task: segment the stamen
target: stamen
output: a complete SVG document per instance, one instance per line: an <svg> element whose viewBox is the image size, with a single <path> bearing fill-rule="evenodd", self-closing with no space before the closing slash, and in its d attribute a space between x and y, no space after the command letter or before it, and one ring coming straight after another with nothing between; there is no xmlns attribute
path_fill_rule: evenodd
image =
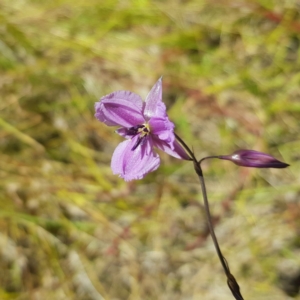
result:
<svg viewBox="0 0 300 300"><path fill-rule="evenodd" d="M130 127L127 131L127 135L133 136L137 134L138 132L139 134L140 129L141 129L145 126L143 125L136 125L138 126Z"/></svg>
<svg viewBox="0 0 300 300"><path fill-rule="evenodd" d="M148 136L150 132L150 129L148 124L142 124L144 125L139 125L131 127L128 129L127 130L127 135L131 136L135 136L139 134L139 136L135 144L132 148L131 150L133 151L143 142L144 138Z"/></svg>
<svg viewBox="0 0 300 300"><path fill-rule="evenodd" d="M131 151L134 151L141 143L145 136L140 136L137 141L135 145L132 147Z"/></svg>

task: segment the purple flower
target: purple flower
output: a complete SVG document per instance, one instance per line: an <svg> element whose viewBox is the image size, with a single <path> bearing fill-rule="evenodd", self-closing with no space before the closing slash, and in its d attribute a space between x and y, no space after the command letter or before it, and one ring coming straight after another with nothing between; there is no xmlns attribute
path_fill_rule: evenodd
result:
<svg viewBox="0 0 300 300"><path fill-rule="evenodd" d="M128 91L117 91L103 97L99 101L95 103L95 118L109 126L122 126L116 132L128 140L119 144L115 150L112 157L111 165L113 172L128 181L136 179L141 179L148 173L157 169L160 164L160 160L159 155L152 149L155 147L177 158L181 159L190 160L190 158L186 153L180 144L176 141L174 133L174 124L170 122L166 113L166 108L162 100L162 78L160 78L152 88L144 103L139 95Z"/></svg>
<svg viewBox="0 0 300 300"><path fill-rule="evenodd" d="M287 164L276 159L270 155L260 152L253 150L239 150L232 153L234 154L228 155L218 156L218 158L232 161L234 163L237 165L246 167L263 168L285 168L289 166L289 164Z"/></svg>

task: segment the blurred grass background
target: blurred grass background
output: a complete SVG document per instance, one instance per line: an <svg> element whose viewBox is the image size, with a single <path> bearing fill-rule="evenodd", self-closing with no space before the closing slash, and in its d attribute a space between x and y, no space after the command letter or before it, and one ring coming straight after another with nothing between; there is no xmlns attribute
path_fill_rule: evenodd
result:
<svg viewBox="0 0 300 300"><path fill-rule="evenodd" d="M208 234L198 181L191 163L174 159L162 153L162 166L141 181L126 183L111 173L110 161L113 150L121 140L114 131L94 119L94 104L101 96L116 90L131 90L145 97L156 80L163 74L164 96L171 120L176 124L177 132L195 152L199 159L205 155L228 154L239 148L249 148L267 152L292 165L286 170L256 170L240 168L228 162L210 161L203 165L218 238L224 253L246 299L300 299L300 202L299 197L300 99L300 3L295 0L217 0L167 0L163 1L135 0L74 1L0 0L0 299L77 299L81 300L108 299L187 299L233 299Z"/></svg>

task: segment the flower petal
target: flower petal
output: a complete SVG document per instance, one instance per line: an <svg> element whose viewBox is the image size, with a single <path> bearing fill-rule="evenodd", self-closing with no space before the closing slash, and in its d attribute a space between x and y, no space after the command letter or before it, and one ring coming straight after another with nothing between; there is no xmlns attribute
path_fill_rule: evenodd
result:
<svg viewBox="0 0 300 300"><path fill-rule="evenodd" d="M157 115L157 111L158 103L162 103L163 104L162 109L164 105L162 102L162 76L154 85L149 93L146 98L145 103L144 115L147 121L152 117Z"/></svg>
<svg viewBox="0 0 300 300"><path fill-rule="evenodd" d="M172 145L172 146L169 144L163 141L153 137L153 143L154 147L155 147L178 159L191 160L191 159L184 149L183 148L177 141L176 138L174 141Z"/></svg>
<svg viewBox="0 0 300 300"><path fill-rule="evenodd" d="M117 126L130 127L139 124L143 124L145 121L142 113L143 107L143 102L139 95L128 91L117 91L105 96L100 99L100 101L95 103L95 111L96 109L95 117L100 121L104 123L109 126Z"/></svg>
<svg viewBox="0 0 300 300"><path fill-rule="evenodd" d="M135 150L132 150L136 144L139 137L137 136L132 139L124 141L125 142L120 143L113 154L111 165L114 174L117 174L121 177L127 181L141 179L148 173L155 170L159 167L160 163L160 159L158 155L153 151L152 146L152 139L147 137L143 141Z"/></svg>
<svg viewBox="0 0 300 300"><path fill-rule="evenodd" d="M173 145L175 138L174 132L173 131L175 126L174 125L171 121L169 121L168 117L162 118L155 117L151 118L149 122L151 134L157 136L158 139L163 141L169 144L170 148L173 149Z"/></svg>

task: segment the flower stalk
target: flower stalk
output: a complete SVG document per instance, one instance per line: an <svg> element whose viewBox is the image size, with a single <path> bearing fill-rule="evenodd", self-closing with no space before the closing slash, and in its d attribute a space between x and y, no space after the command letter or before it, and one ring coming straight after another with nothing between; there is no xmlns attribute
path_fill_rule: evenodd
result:
<svg viewBox="0 0 300 300"><path fill-rule="evenodd" d="M193 162L194 169L199 179L201 187L202 194L204 202L205 213L206 215L208 227L218 256L224 271L227 278L227 283L232 293L236 300L242 300L244 299L241 294L239 286L235 278L231 273L227 261L223 255L221 250L214 230L213 225L207 194L205 182L201 166L201 162L205 159L212 158L220 158L217 156L213 156L207 157L203 159L198 162L194 154L184 141L175 133L175 137L181 144L185 149L190 156Z"/></svg>

